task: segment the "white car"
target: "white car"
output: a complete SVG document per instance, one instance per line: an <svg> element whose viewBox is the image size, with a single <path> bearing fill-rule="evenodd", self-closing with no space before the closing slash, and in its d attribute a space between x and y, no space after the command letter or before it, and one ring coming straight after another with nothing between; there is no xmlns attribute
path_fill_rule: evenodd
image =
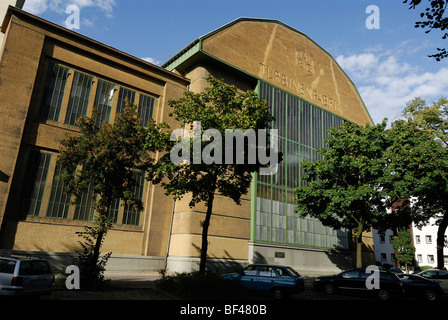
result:
<svg viewBox="0 0 448 320"><path fill-rule="evenodd" d="M28 295L39 296L52 293L55 277L51 270L49 263L44 259L29 257L9 256L0 256L0 295L15 296Z"/></svg>

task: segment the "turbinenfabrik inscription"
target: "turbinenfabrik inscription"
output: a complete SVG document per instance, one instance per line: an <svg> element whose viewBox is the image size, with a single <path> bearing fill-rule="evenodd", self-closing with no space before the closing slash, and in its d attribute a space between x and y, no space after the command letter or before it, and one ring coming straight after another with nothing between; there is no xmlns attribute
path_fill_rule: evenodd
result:
<svg viewBox="0 0 448 320"><path fill-rule="evenodd" d="M259 76L264 79L278 86L298 95L311 102L327 108L327 109L336 113L342 115L343 111L339 102L325 92L321 92L317 87L319 79L318 77L324 76L323 70L319 70L319 74L309 85L296 76L291 76L291 74L287 72L281 71L266 64L259 62ZM314 76L315 72L315 65L314 61L310 60L305 51L300 52L296 51L298 59L297 60L297 67L304 76ZM307 80L308 83L311 80Z"/></svg>

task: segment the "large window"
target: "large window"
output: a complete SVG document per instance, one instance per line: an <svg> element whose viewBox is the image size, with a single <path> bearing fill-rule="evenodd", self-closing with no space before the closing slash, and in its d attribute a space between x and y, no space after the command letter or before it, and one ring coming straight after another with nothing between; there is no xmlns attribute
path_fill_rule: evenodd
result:
<svg viewBox="0 0 448 320"><path fill-rule="evenodd" d="M65 120L65 124L76 125L76 122L79 117L87 115L87 111L89 103L90 95L91 90L93 82L93 77L79 72L75 71L72 84Z"/></svg>
<svg viewBox="0 0 448 320"><path fill-rule="evenodd" d="M65 192L65 186L60 176L63 172L62 167L56 164L57 156L47 152L36 149L29 149L25 151L26 161L26 166L22 183L23 187L20 196L17 215L18 219L23 219L27 216L44 217L70 220L93 221L95 213L95 201L97 196L90 187L80 198L76 206L70 202L70 198ZM108 217L113 224L120 224L134 226L139 226L141 212L137 211L132 205L125 204L119 199L115 199L109 208ZM145 176L143 172L136 172L134 176L136 183L135 190L137 198L142 201L145 187Z"/></svg>
<svg viewBox="0 0 448 320"><path fill-rule="evenodd" d="M42 98L40 107L39 118L43 119L47 119L55 121L59 121L59 118L61 110L64 94L68 76L69 70L68 68L50 62L47 70L47 74Z"/></svg>
<svg viewBox="0 0 448 320"><path fill-rule="evenodd" d="M52 184L51 191L47 213L47 217L67 219L68 218L69 206L70 197L65 193L65 187L63 182L58 178L62 173L63 170L62 167L57 165L55 168Z"/></svg>
<svg viewBox="0 0 448 320"><path fill-rule="evenodd" d="M259 91L260 97L265 99L271 107L275 120L271 126L278 131L278 147L284 156L283 160L280 164L276 173L272 175L257 175L257 191L256 211L254 221L255 241L272 242L284 244L325 248L331 248L336 246L348 248L348 233L344 230L334 230L323 225L319 220L309 217L301 218L294 211L295 207L294 200L294 188L306 182L302 181L303 171L301 164L302 160L308 160L312 161L320 159L317 149L324 147L324 141L328 136L328 129L342 124L343 120L335 115L319 108L299 98L272 86L260 80Z"/></svg>
<svg viewBox="0 0 448 320"><path fill-rule="evenodd" d="M28 151L27 167L25 173L25 178L23 182L23 186L19 208L19 212L22 217L27 215L34 216L38 216L40 212L47 178L49 165L51 158L51 154L30 148Z"/></svg>
<svg viewBox="0 0 448 320"><path fill-rule="evenodd" d="M99 113L98 125L104 122L110 122L110 120L113 104L115 89L116 85L101 79L98 82L97 88L95 96L94 105L97 109Z"/></svg>
<svg viewBox="0 0 448 320"><path fill-rule="evenodd" d="M79 117L89 115L90 107L95 107L99 112L98 126L105 122L113 122L112 115L121 112L125 106L125 99L127 98L131 104L137 105L139 114L142 119L142 125L146 127L153 115L155 103L155 98L145 93L140 92L94 76L89 74L60 65L50 60L48 65L39 112L39 119L59 122L62 114L64 124L75 126ZM68 94L68 102L64 102L64 96Z"/></svg>

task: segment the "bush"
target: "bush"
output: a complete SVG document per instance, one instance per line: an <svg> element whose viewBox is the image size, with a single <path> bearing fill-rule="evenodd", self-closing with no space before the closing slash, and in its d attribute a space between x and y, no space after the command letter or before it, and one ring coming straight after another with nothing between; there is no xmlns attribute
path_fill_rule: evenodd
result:
<svg viewBox="0 0 448 320"><path fill-rule="evenodd" d="M162 278L156 281L156 288L160 290L171 294L181 299L195 299L202 300L225 299L234 299L240 297L244 294L238 285L231 281L221 279L218 274L212 273L207 273L203 276L197 271L189 273L177 273L174 275L167 275L162 272Z"/></svg>
<svg viewBox="0 0 448 320"><path fill-rule="evenodd" d="M104 289L110 282L104 278L104 274L106 263L112 253L108 253L94 261L94 255L95 237L90 230L86 230L85 232L78 232L77 234L84 239L84 242L79 241L83 251L77 251L78 255L73 261L73 264L79 267L80 273L80 289L93 290ZM89 229L87 226L86 229Z"/></svg>

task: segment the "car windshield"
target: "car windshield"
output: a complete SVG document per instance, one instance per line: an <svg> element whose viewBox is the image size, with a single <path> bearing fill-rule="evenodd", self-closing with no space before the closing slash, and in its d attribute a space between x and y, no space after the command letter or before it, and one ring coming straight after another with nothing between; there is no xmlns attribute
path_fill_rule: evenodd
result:
<svg viewBox="0 0 448 320"><path fill-rule="evenodd" d="M20 266L20 272L19 270L20 275L34 275L47 274L51 273L50 267L46 261L22 261L22 262Z"/></svg>

